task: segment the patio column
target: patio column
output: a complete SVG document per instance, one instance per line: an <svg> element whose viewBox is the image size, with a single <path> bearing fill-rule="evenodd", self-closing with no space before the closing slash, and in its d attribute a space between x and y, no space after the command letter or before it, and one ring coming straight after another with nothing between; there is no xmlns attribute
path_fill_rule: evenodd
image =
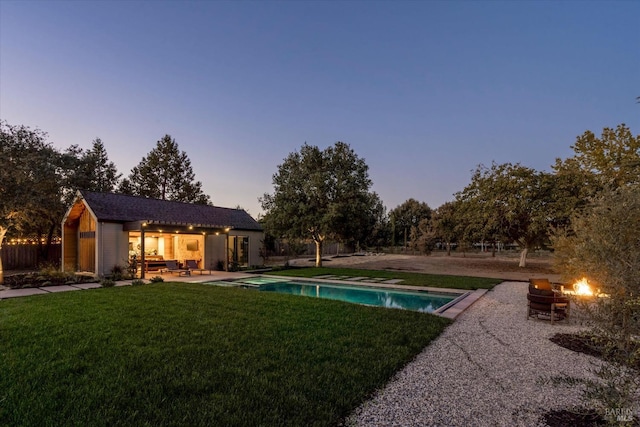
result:
<svg viewBox="0 0 640 427"><path fill-rule="evenodd" d="M225 234L225 271L229 272L229 235L228 230Z"/></svg>
<svg viewBox="0 0 640 427"><path fill-rule="evenodd" d="M141 259L140 257L141 269L140 278L143 279L145 278L145 235L144 224L141 228Z"/></svg>

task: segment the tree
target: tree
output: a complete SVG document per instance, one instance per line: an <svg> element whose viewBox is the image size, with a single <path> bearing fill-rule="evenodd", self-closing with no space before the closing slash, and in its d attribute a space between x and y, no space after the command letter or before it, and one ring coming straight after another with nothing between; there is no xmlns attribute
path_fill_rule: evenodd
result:
<svg viewBox="0 0 640 427"><path fill-rule="evenodd" d="M410 198L392 210L389 214L392 225L394 235L393 236L394 244L397 242L404 242L405 245L412 227L417 227L422 219L430 219L432 214L431 209L426 203Z"/></svg>
<svg viewBox="0 0 640 427"><path fill-rule="evenodd" d="M422 219L417 226L412 226L410 236L410 244L413 249L425 254L430 255L435 246L436 238L436 234L432 226L432 221L429 219Z"/></svg>
<svg viewBox="0 0 640 427"><path fill-rule="evenodd" d="M640 335L640 283L637 276L640 269L640 184L628 184L615 189L605 190L586 211L573 216L571 231L565 230L554 236L555 260L556 266L568 284L585 277L591 286L607 297L596 298L581 306L588 315L592 328L593 343L600 348L608 363L597 368L596 373L604 383L587 382L586 397L593 397L602 404L600 409L613 408L632 408L637 402L637 396L640 391L640 378L637 368L640 357L640 346L636 338Z"/></svg>
<svg viewBox="0 0 640 427"><path fill-rule="evenodd" d="M450 256L451 252L451 244L456 238L456 228L458 224L456 217L456 206L454 202L447 202L436 209L432 218L433 231L434 231L436 237L441 239L445 244L447 248L447 256Z"/></svg>
<svg viewBox="0 0 640 427"><path fill-rule="evenodd" d="M590 202L607 188L617 188L621 186L640 182L640 136L633 136L630 130L623 123L615 129L604 128L600 139L593 132L587 131L576 138L576 143L570 147L575 151L573 156L563 160L557 158L553 168L555 172L552 178L554 191L549 205L554 221L554 226L566 228L570 226L570 219L575 212L583 212Z"/></svg>
<svg viewBox="0 0 640 427"><path fill-rule="evenodd" d="M195 176L189 159L185 151L180 151L177 143L170 135L166 135L158 141L156 147L133 168L128 178L123 180L119 188L120 192L144 197L192 203L210 204L210 197L202 192L202 183L195 180Z"/></svg>
<svg viewBox="0 0 640 427"><path fill-rule="evenodd" d="M387 213L386 208L375 192L370 194L372 199L369 205L370 212L367 216L368 220L367 228L363 232L362 243L367 247L374 247L378 251L384 246L389 245L391 234L391 230Z"/></svg>
<svg viewBox="0 0 640 427"><path fill-rule="evenodd" d="M342 240L359 238L370 215L372 202L378 199L368 192L372 184L368 174L368 167L345 142L338 142L322 151L316 146L312 146L305 143L298 152L290 153L273 176L274 194L265 194L259 200L265 213L264 220L268 231L277 236L291 239L309 237L313 240L316 246L316 266L322 266L322 250L324 241L328 238Z"/></svg>
<svg viewBox="0 0 640 427"><path fill-rule="evenodd" d="M634 136L628 127L624 124L619 124L616 129L604 128L599 139L593 132L587 131L576 139L576 143L571 147L575 152L574 156L565 160L556 159L555 172L566 172L581 173L588 190L594 195L605 187L616 188L628 184L640 183L640 135Z"/></svg>
<svg viewBox="0 0 640 427"><path fill-rule="evenodd" d="M46 140L46 134L38 129L34 130L24 126L13 126L3 121L0 125L0 250L8 233L11 229L21 232L41 234L47 232L52 233L59 222L63 208L59 183L59 154ZM0 258L0 284L5 280Z"/></svg>
<svg viewBox="0 0 640 427"><path fill-rule="evenodd" d="M106 149L100 138L96 138L92 143L92 149L84 151L76 145L69 147L63 155L64 169L66 173L64 184L65 201L67 205L70 204L75 196L76 190L81 189L98 192L113 192L116 188L121 175L117 172L117 168L113 162L109 161Z"/></svg>
<svg viewBox="0 0 640 427"><path fill-rule="evenodd" d="M544 244L548 235L548 217L546 206L551 190L545 174L520 165L507 163L499 165L494 163L490 168L480 165L473 174L471 183L461 192L456 195L458 202L465 205L466 222L470 224L476 234L493 240L514 241L522 248L519 266L525 268L528 251L538 245Z"/></svg>

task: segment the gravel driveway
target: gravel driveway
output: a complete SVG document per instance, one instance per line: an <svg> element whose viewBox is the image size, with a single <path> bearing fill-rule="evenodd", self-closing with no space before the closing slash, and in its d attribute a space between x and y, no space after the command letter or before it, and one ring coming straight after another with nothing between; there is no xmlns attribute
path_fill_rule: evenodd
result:
<svg viewBox="0 0 640 427"><path fill-rule="evenodd" d="M581 329L576 320L556 322L553 326L546 320L526 320L526 302L527 284L520 282L504 282L489 292L466 311L412 362L370 400L357 409L347 421L348 425L371 426L527 426L546 425L540 416L550 409L568 408L581 402L579 388L545 383L541 380L562 375L581 377L590 376L589 370L598 359L565 349L548 340L556 333L571 333Z"/></svg>

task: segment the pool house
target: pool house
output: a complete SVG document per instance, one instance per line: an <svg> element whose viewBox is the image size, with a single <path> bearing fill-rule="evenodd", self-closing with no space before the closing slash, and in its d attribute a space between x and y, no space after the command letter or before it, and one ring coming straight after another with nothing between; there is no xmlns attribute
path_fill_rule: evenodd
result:
<svg viewBox="0 0 640 427"><path fill-rule="evenodd" d="M228 270L234 267L243 267L262 264L260 249L264 234L261 225L244 210L147 198L121 194L78 191L75 200L64 216L62 223L62 270L89 273L99 276L108 275L116 265L125 268L134 256L140 266L140 276L144 279L145 273L162 269L166 260L175 260L181 264L188 260L195 260L200 268L215 270Z"/></svg>

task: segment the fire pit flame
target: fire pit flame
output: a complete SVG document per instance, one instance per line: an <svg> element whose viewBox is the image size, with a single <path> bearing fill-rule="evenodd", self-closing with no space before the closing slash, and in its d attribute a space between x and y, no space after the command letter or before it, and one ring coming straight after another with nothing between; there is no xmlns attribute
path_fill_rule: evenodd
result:
<svg viewBox="0 0 640 427"><path fill-rule="evenodd" d="M586 278L582 278L582 279L576 282L573 287L574 287L574 291L576 295L590 296L594 295L593 291L590 286Z"/></svg>

